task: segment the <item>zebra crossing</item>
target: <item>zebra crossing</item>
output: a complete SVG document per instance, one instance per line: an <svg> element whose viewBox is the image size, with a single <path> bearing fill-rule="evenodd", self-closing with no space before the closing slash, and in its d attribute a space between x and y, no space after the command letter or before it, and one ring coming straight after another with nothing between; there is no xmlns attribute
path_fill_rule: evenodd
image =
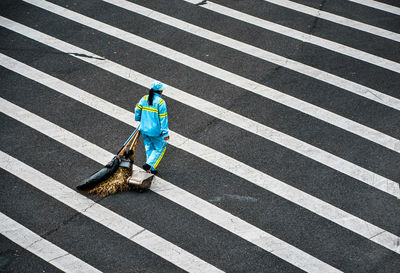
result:
<svg viewBox="0 0 400 273"><path fill-rule="evenodd" d="M219 225L268 251L273 252L280 257L285 257L288 261L296 257L292 263L297 264L305 260L309 261L314 258L301 253L297 253L296 249L292 249L283 242L269 234L265 233L253 226L231 215L227 214L223 211L207 203L184 191L178 188L175 189L173 185L165 181L159 180L158 177L152 190L177 203L182 205L186 208L191 210L210 221ZM69 132L62 132L63 138L58 138L53 132L58 132L63 129L44 121L40 122L40 118L34 116L30 118L25 117L33 114L26 113L23 109L13 109L15 106L7 104L7 102L2 102L2 108L10 117L12 113L25 112L15 116L18 120L49 136L55 135L54 138L83 154L87 154L85 150L95 151L96 158L100 155L104 154L103 158L100 163L106 164L112 154L105 151L98 147L88 147L94 144L88 143L81 143L85 141L73 135ZM313 267L319 270L332 270L329 266L321 265L317 262L308 270L312 270ZM308 269L308 264L300 266ZM6 159L3 164L9 165ZM70 141L65 141L67 135ZM173 194L170 192L174 189ZM39 123L43 123L41 126Z"/></svg>
<svg viewBox="0 0 400 273"><path fill-rule="evenodd" d="M212 114L217 117L230 123L241 127L293 150L298 151L305 155L328 166L345 173L370 185L396 196L400 196L400 190L395 182L368 171L355 165L342 160L304 143L299 142L291 138L265 126L255 123L245 119L243 120L231 112L210 104L205 101L186 94L179 90L170 87L168 92L166 92L167 96L184 101L189 105L208 114ZM63 42L52 37L36 32L32 29L28 29L21 25L17 25L13 30L28 35L31 33L30 37L40 42L45 41L53 47L66 52L79 52L78 55L91 56L95 58L91 63L129 80L132 75L135 82L145 86L151 79L148 77L130 69L104 59L104 64L99 62L100 56L97 56L92 53ZM6 19L0 18L3 26L9 27L16 24ZM396 147L400 145L400 141L396 141L392 144ZM86 57L80 58L88 61ZM193 146L188 148L193 151Z"/></svg>
<svg viewBox="0 0 400 273"><path fill-rule="evenodd" d="M159 13L155 11L151 11L152 15L159 21L177 28L180 28L187 32L215 42L261 59L303 74L316 79L321 80L327 83L348 91L378 102L391 107L397 110L400 110L400 100L387 95L371 88L367 87L315 68L281 56L273 53L228 37L216 33L170 17ZM112 0L103 0L142 15L149 13L149 10L126 1Z"/></svg>
<svg viewBox="0 0 400 273"><path fill-rule="evenodd" d="M391 249L397 248L391 244L399 238L388 232L382 233L382 230L350 214L348 214L317 199L309 198L302 192L282 182L257 171L246 165L206 147L202 147L201 145L190 140L182 140L177 142L171 140L171 144L196 155L201 158L216 165L219 157L227 165L219 165L230 172L295 203L316 213L340 225L368 238L374 238L374 241L383 245ZM87 104L100 111L109 113L109 115L126 123L134 126L138 124L131 122L132 113L123 110L114 105L104 102L100 99L89 94L82 90L68 91L76 88L51 77L43 73L39 73L24 65L19 70L17 66L21 64L14 61L7 65L10 60L3 59L0 55L3 64L15 71L28 72L30 78L45 85L50 82L56 83L54 89L64 94L69 93L76 93L69 96L79 101L87 102ZM4 101L2 104L3 112L11 117L18 118L19 122L24 120L14 113L21 111L17 108L13 109L15 106L9 105ZM98 157L99 152L84 151L83 154L89 154L93 157ZM198 152L194 153L192 151L201 151L208 155L213 154L218 156L210 157L206 157ZM171 135L176 139L183 138L172 131ZM186 146L179 144L185 141L188 142ZM238 171L228 166L234 166L241 171ZM248 179L253 174L258 178ZM113 154L108 154L107 158L111 158ZM105 160L101 163L106 164L108 160ZM50 136L50 132L43 132ZM38 75L34 76L35 71ZM343 222L341 219L347 219ZM44 127L49 127L49 124Z"/></svg>
<svg viewBox="0 0 400 273"><path fill-rule="evenodd" d="M208 1L203 5L200 6L212 11L231 17L238 20L258 26L267 30L271 31L305 42L319 46L353 58L361 60L393 71L399 73L399 66L396 62L379 57L347 46L299 31L265 20L260 19L256 17L217 4L210 1Z"/></svg>
<svg viewBox="0 0 400 273"><path fill-rule="evenodd" d="M9 238L31 252L60 269L67 272L88 272L99 273L100 271L92 267L86 263L80 260L39 236L2 213L0 213L1 225L1 234Z"/></svg>
<svg viewBox="0 0 400 273"><path fill-rule="evenodd" d="M341 24L347 27L355 28L355 29L373 34L384 38L389 39L396 41L400 41L400 36L398 33L394 32L361 22L357 21L347 18L331 13L319 10L293 1L285 0L262 0L277 5L278 5L304 13L319 18L330 21L337 24ZM375 3L378 1L372 1Z"/></svg>
<svg viewBox="0 0 400 273"><path fill-rule="evenodd" d="M395 7L384 3L380 3L375 1L366 0L368 1L353 0L349 0L358 4L360 4L364 5L378 9L398 15L400 15L400 8Z"/></svg>
<svg viewBox="0 0 400 273"><path fill-rule="evenodd" d="M2 190L2 217L36 240L47 243L38 251L18 240L14 242L53 266L67 272L80 272L81 264L102 272L271 272L377 272L393 272L400 265L399 178L399 97L395 87L399 82L397 55L377 54L373 49L351 47L348 40L334 41L270 19L254 16L261 5L267 12L271 4L287 12L303 13L329 21L333 27L343 24L357 35L361 32L390 47L397 42L395 32L322 11L291 1L245 1L241 3L175 0L168 3L143 1L95 0L82 3L71 1L24 0L5 4L0 15L2 42L0 60L2 77L1 120L3 130L0 163L4 180L14 187ZM133 106L155 78L169 85L165 94L170 114L171 144L150 192L144 194L126 193L104 198L81 195L73 187L89 173L110 160L115 149L138 123L133 120ZM396 7L374 1L347 1L379 14L384 13L396 23ZM321 55L317 66L298 55L285 53L284 40L288 47L308 46ZM331 64L324 64L325 53L345 62L349 71L362 67L359 73L344 76ZM247 32L254 28L262 39L272 40L267 47L248 40ZM2 224L1 231L6 246L11 244L6 239L13 227ZM0 268L9 266L10 256L0 259ZM143 149L138 147L137 165L143 161ZM39 201L53 204L49 208L40 206ZM40 256L46 251L55 258ZM376 75L377 82L364 75ZM43 264L34 260L38 271ZM59 218L52 217L52 207Z"/></svg>
<svg viewBox="0 0 400 273"><path fill-rule="evenodd" d="M259 94L263 93L266 97L308 114L356 134L394 150L400 145L398 140L377 131L335 114L302 101L297 100L280 92L228 72L180 53L139 37L100 22L70 11L61 8L46 2L42 2L41 7L59 15L94 28L99 29L103 32L144 48L198 70L204 73L210 74L210 70L214 76L218 70L218 78L252 92ZM196 99L192 97L185 99L188 103ZM180 93L180 97L189 95ZM173 93L169 92L168 96L171 97ZM194 65L197 61L198 65ZM324 113L321 116L320 112ZM80 48L78 50L83 52Z"/></svg>

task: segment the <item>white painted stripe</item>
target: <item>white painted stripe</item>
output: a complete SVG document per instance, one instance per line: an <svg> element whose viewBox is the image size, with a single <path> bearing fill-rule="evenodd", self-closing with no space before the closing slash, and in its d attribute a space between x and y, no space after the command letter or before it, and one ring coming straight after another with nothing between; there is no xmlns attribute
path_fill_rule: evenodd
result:
<svg viewBox="0 0 400 273"><path fill-rule="evenodd" d="M390 5L376 1L368 0L348 0L348 1L354 2L358 4L381 10L387 12L392 13L396 15L400 15L400 8Z"/></svg>
<svg viewBox="0 0 400 273"><path fill-rule="evenodd" d="M100 271L57 246L38 235L12 219L1 212L0 213L0 233L9 239L40 258L65 272L72 273L99 273ZM0 156L2 153L0 150Z"/></svg>
<svg viewBox="0 0 400 273"><path fill-rule="evenodd" d="M0 151L0 167L30 184L40 190L82 214L149 250L175 265L188 272L223 272L209 264L153 233L106 208L65 186L61 183L51 178L3 152L4 151ZM63 137L64 130L60 127L56 128L52 125L52 134L58 134L59 139ZM79 141L67 133L65 141L74 141L73 146L80 145ZM37 126L43 125L38 118L34 118ZM19 114L26 115L21 108Z"/></svg>
<svg viewBox="0 0 400 273"><path fill-rule="evenodd" d="M276 256L283 259L307 272L340 272L340 271L291 245L225 211L174 185L158 177L155 176L151 189L160 195L192 211L197 214L231 232L271 253ZM106 164L114 155L107 151L58 126L0 98L1 111L13 118L21 122L88 157L102 164ZM47 190L47 186L43 186L42 191ZM1 154L0 150L0 166L2 163ZM90 154L96 154L96 157L91 157ZM209 272L206 267L203 272ZM141 168L134 166L135 170ZM23 180L29 181L29 177ZM141 231L137 230L132 233Z"/></svg>
<svg viewBox="0 0 400 273"><path fill-rule="evenodd" d="M385 94L373 89L340 77L335 75L315 68L256 47L219 34L175 18L171 17L150 9L140 6L128 1L120 0L102 0L106 2L128 10L182 30L194 35L211 41L258 58L292 70L324 82L348 91L374 101L395 109L400 111L400 99Z"/></svg>
<svg viewBox="0 0 400 273"><path fill-rule="evenodd" d="M171 144L178 147L226 170L277 195L305 208L318 215L390 249L395 251L398 237L382 229L310 195L299 190L238 161L175 133L171 133ZM111 158L111 154L84 140L67 132L46 121L0 98L0 109L6 114L79 152L104 164ZM246 239L244 235L238 234L235 230L252 230L247 228L241 229L232 224L238 221L225 221L225 215L215 207L187 193L164 181L159 191L155 185L152 189L161 195L197 213L207 219ZM132 120L132 113L68 84L63 83L55 78L51 79L46 76L45 81L50 82L55 90L95 109L130 125L137 127L138 123ZM180 198L183 193L190 200L185 202ZM259 246L264 244L256 240L251 242ZM223 225L219 223L218 218L229 225ZM221 212L211 219L207 217L219 212ZM272 250L275 254L280 253L276 250ZM159 177L154 180L162 182ZM44 124L38 127L39 121ZM268 238L263 235L259 238ZM211 210L204 211L207 207ZM63 130L61 134L58 130ZM202 214L198 212L199 208Z"/></svg>
<svg viewBox="0 0 400 273"><path fill-rule="evenodd" d="M119 29L74 12L56 5L43 1L34 1L37 6L74 21L125 41L170 59L239 87L277 102L307 114L331 124L397 152L400 152L400 141L390 136L341 116L328 111L319 107L290 96L283 93L242 77L206 63L179 52Z"/></svg>
<svg viewBox="0 0 400 273"><path fill-rule="evenodd" d="M184 0L184 1L197 5L203 2L205 1L201 0ZM201 4L203 5L205 3Z"/></svg>
<svg viewBox="0 0 400 273"><path fill-rule="evenodd" d="M168 96L179 101L184 101L186 104L206 113L215 116L236 126L242 127L268 139L311 158L336 170L357 179L362 182L399 198L400 194L399 184L389 179L372 172L327 152L268 127L246 118L221 107L172 87L163 92ZM32 29L10 20L0 17L0 23L9 28L32 39L38 41L62 51L66 53L71 52L77 53L72 56L78 58L147 88L154 79L148 77L142 74L113 62L102 58L92 53ZM84 56L91 56L91 58L83 57ZM178 141L177 146L179 147L180 143ZM218 162L218 156L215 162Z"/></svg>
<svg viewBox="0 0 400 273"><path fill-rule="evenodd" d="M377 27L360 22L330 13L323 11L304 5L290 1L286 0L262 0L268 2L274 4L303 13L310 15L314 17L323 19L338 24L365 32L388 39L398 42L400 42L400 34L393 32Z"/></svg>
<svg viewBox="0 0 400 273"><path fill-rule="evenodd" d="M345 45L322 38L290 28L241 12L209 1L204 4L200 5L202 7L217 13L234 18L235 19L240 20L246 23L252 24L270 31L296 39L305 42L319 46L335 52L372 64L395 72L400 73L400 64L396 62L356 49L350 47Z"/></svg>

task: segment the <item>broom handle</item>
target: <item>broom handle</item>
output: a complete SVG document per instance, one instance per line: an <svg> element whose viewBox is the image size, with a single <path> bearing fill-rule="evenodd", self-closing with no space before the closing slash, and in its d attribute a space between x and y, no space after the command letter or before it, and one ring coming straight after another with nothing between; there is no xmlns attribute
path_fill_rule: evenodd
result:
<svg viewBox="0 0 400 273"><path fill-rule="evenodd" d="M140 133L139 131L135 136L133 141L132 142L131 146L130 146L129 150L132 150L135 145L136 147L136 143L137 144Z"/></svg>
<svg viewBox="0 0 400 273"><path fill-rule="evenodd" d="M117 154L120 155L124 153L121 153L123 150L124 152L127 145L138 130L140 127L140 123L139 125L129 137L125 142Z"/></svg>
<svg viewBox="0 0 400 273"><path fill-rule="evenodd" d="M135 152L136 146L138 142L140 135L140 131L138 131L133 139L128 151L132 151L132 152L129 157L131 161L131 165L134 160L135 156ZM131 166L132 168L132 165Z"/></svg>
<svg viewBox="0 0 400 273"><path fill-rule="evenodd" d="M136 130L134 137L131 138L128 142L122 149L119 153L118 155L122 156L126 152L127 148L128 150L132 148L134 144L136 147L137 140L138 142L138 137L140 133L141 132ZM130 147L130 148L127 147L131 146Z"/></svg>
<svg viewBox="0 0 400 273"><path fill-rule="evenodd" d="M125 152L128 148L130 144L133 139L132 137L129 142L123 147L122 148L118 154L119 155L121 156L124 155Z"/></svg>
<svg viewBox="0 0 400 273"><path fill-rule="evenodd" d="M141 124L139 124L139 125L130 136L125 142L123 145L124 146L127 144L137 131L140 127Z"/></svg>

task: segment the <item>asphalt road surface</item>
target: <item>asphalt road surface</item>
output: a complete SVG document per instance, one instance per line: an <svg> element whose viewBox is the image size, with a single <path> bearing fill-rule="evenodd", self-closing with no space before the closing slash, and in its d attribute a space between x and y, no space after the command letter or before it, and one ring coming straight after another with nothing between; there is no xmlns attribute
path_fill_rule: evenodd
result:
<svg viewBox="0 0 400 273"><path fill-rule="evenodd" d="M1 81L0 116L0 272L243 272L400 272L400 3L396 1L318 0L168 1L78 0L2 0L0 4L0 77ZM150 190L143 193L131 191L100 197L77 191L75 186L110 160L138 124L133 114L136 103L146 94L153 80L160 80L168 86L163 96L167 104L171 139ZM145 160L143 143L140 139L136 152L135 165L142 166Z"/></svg>

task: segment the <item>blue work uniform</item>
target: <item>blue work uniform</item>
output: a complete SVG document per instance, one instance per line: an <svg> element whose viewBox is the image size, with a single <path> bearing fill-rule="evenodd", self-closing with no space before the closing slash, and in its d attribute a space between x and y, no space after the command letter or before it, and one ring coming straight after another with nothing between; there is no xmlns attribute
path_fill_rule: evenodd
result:
<svg viewBox="0 0 400 273"><path fill-rule="evenodd" d="M164 138L169 136L168 119L167 108L166 103L158 93L154 93L152 105L149 105L148 100L148 95L143 97L136 106L135 111L135 120L141 122L140 128L146 152L146 164L150 165L152 171L156 169L165 153L167 142Z"/></svg>

